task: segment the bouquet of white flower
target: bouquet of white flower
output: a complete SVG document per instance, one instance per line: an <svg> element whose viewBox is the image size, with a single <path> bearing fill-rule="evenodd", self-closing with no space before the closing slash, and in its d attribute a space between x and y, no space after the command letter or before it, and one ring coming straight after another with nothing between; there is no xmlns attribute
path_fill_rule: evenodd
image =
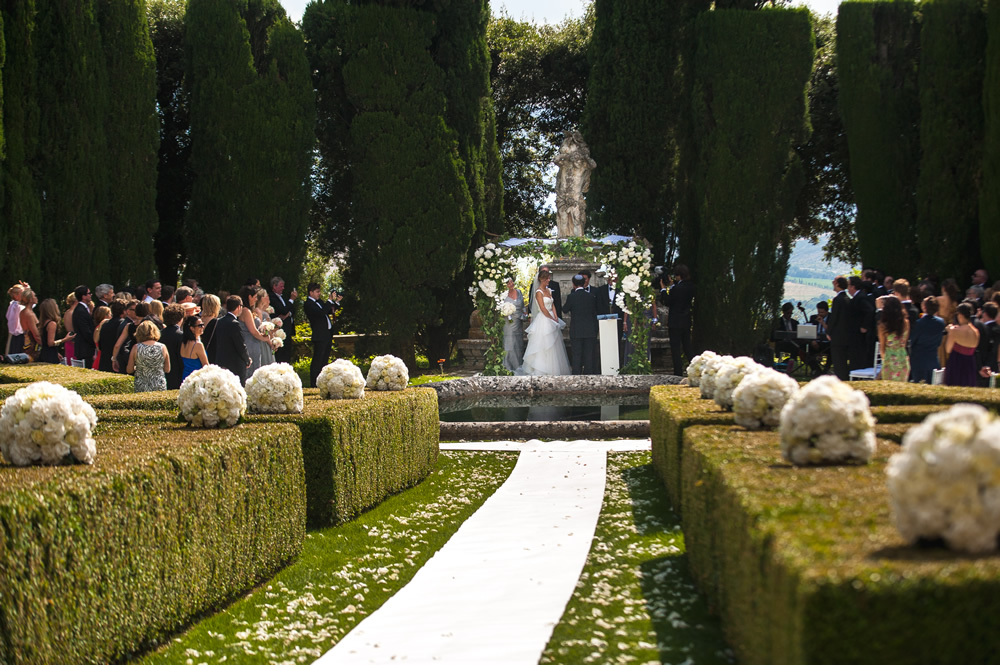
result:
<svg viewBox="0 0 1000 665"><path fill-rule="evenodd" d="M367 378L367 383L373 390L405 390L409 379L408 371L402 360L392 355L383 355L375 358L372 363Z"/></svg>
<svg viewBox="0 0 1000 665"><path fill-rule="evenodd" d="M734 360L733 356L727 355L718 356L710 358L704 363L700 377L700 389L702 398L709 399L713 399L715 391L715 379L718 371L725 365Z"/></svg>
<svg viewBox="0 0 1000 665"><path fill-rule="evenodd" d="M272 349L276 350L283 347L284 343L284 338L274 337L271 341Z"/></svg>
<svg viewBox="0 0 1000 665"><path fill-rule="evenodd" d="M752 358L745 356L735 358L721 367L715 374L715 388L713 399L718 405L728 410L733 410L733 392L740 385L744 378L764 368L763 366L755 362Z"/></svg>
<svg viewBox="0 0 1000 665"><path fill-rule="evenodd" d="M736 424L754 430L764 427L776 427L779 423L781 411L786 403L799 389L798 382L785 374L769 368L763 368L744 378L733 392L733 409Z"/></svg>
<svg viewBox="0 0 1000 665"><path fill-rule="evenodd" d="M922 538L942 538L950 548L975 553L996 551L1000 532L1000 421L994 419L984 407L971 404L959 404L944 412L933 414L903 435L902 452L891 456L887 469L889 498L895 525L904 538L912 542Z"/></svg>
<svg viewBox="0 0 1000 665"><path fill-rule="evenodd" d="M275 326L272 322L268 321L262 321L258 329L261 334L267 336L274 332Z"/></svg>
<svg viewBox="0 0 1000 665"><path fill-rule="evenodd" d="M356 365L345 359L339 359L324 367L317 378L317 386L320 392L320 396L325 399L355 399L363 397L366 383L361 371Z"/></svg>
<svg viewBox="0 0 1000 665"><path fill-rule="evenodd" d="M500 314L504 317L508 317L509 321L514 314L516 310L516 308L514 304L508 301L504 301L499 309Z"/></svg>
<svg viewBox="0 0 1000 665"><path fill-rule="evenodd" d="M97 422L96 412L76 392L48 382L37 382L18 390L5 401L0 412L0 452L5 459L17 466L26 466L36 463L51 465L61 464L70 454L78 462L92 464L96 456L96 444L90 433Z"/></svg>
<svg viewBox="0 0 1000 665"><path fill-rule="evenodd" d="M279 328L274 332L274 339L286 340L287 334L283 329Z"/></svg>
<svg viewBox="0 0 1000 665"><path fill-rule="evenodd" d="M215 365L208 365L192 372L182 384L178 396L178 403L183 417L193 426L209 428L234 426L247 410L247 395L239 380L232 372Z"/></svg>
<svg viewBox="0 0 1000 665"><path fill-rule="evenodd" d="M261 367L247 380L246 387L247 400L250 411L258 413L301 413L303 409L303 392L301 379L290 364L284 363L277 363Z"/></svg>
<svg viewBox="0 0 1000 665"><path fill-rule="evenodd" d="M687 369L687 374L689 385L693 387L700 387L700 379L705 366L710 359L718 357L716 353L707 349L706 351L692 358Z"/></svg>
<svg viewBox="0 0 1000 665"><path fill-rule="evenodd" d="M862 391L855 390L834 376L824 376L812 381L788 400L781 413L780 420L781 452L784 458L796 465L855 461L867 463L875 451L874 419L871 413L868 398Z"/></svg>

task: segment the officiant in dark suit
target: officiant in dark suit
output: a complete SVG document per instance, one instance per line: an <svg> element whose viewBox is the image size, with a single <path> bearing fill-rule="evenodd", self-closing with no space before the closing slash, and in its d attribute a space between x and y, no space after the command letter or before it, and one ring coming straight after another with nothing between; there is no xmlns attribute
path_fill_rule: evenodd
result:
<svg viewBox="0 0 1000 665"><path fill-rule="evenodd" d="M237 318L243 306L242 299L238 296L229 296L226 301L226 314L220 318L216 326L215 339L216 355L215 364L229 370L239 378L241 385L246 385L247 371L251 361Z"/></svg>
<svg viewBox="0 0 1000 665"><path fill-rule="evenodd" d="M281 277L275 276L270 280L269 299L270 304L274 311L271 321L280 325L286 336L283 346L274 352L276 362L292 363L292 338L295 333L295 301L298 295L294 288L286 297L285 290L285 282Z"/></svg>
<svg viewBox="0 0 1000 665"><path fill-rule="evenodd" d="M95 328L92 312L92 291L85 285L80 285L74 291L78 304L72 315L73 328L76 335L74 339L75 343L74 357L83 359L87 368L92 368L96 347L93 339Z"/></svg>
<svg viewBox="0 0 1000 665"><path fill-rule="evenodd" d="M583 276L579 274L573 277L574 290L567 297L563 310L571 315L570 328L570 336L572 355L572 370L574 375L591 374L598 374L598 368L594 366L594 352L598 335L597 312L597 301L595 297L584 289L585 281Z"/></svg>
<svg viewBox="0 0 1000 665"><path fill-rule="evenodd" d="M319 375L323 368L328 364L332 345L333 327L330 318L335 312L337 308L337 299L342 298L332 290L326 302L321 302L321 286L314 282L308 285L308 293L304 305L304 311L310 323L312 333L313 355L310 367L311 386L315 387Z"/></svg>

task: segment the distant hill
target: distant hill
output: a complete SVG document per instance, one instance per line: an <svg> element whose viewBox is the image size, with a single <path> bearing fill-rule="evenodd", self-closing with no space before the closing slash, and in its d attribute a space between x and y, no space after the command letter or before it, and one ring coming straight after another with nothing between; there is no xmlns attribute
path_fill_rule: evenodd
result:
<svg viewBox="0 0 1000 665"><path fill-rule="evenodd" d="M823 249L826 238L821 236L820 243L814 244L806 240L800 240L795 243L789 262L789 269L786 276L783 301L801 302L809 315L815 314L815 305L821 300L831 300L834 294L831 283L833 278L841 274L850 273L855 267L841 261L828 262L823 259ZM796 310L796 318L801 318L801 314Z"/></svg>

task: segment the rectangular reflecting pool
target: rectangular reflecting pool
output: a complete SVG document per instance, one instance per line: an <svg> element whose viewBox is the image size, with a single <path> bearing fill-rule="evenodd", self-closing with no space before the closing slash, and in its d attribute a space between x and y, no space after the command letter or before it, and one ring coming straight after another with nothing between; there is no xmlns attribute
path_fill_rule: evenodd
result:
<svg viewBox="0 0 1000 665"><path fill-rule="evenodd" d="M439 401L439 420L445 422L560 421L649 420L648 394L592 395L552 394L524 396L519 395L481 396Z"/></svg>

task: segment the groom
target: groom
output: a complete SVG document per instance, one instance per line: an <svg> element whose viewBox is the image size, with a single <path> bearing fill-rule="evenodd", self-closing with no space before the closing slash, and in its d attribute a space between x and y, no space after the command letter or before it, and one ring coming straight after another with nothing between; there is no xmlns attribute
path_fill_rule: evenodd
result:
<svg viewBox="0 0 1000 665"><path fill-rule="evenodd" d="M595 349L598 333L596 297L584 289L585 279L580 273L571 278L575 289L569 294L563 307L564 311L571 314L570 335L572 354L572 370L574 375L589 374L598 374L597 368L594 364Z"/></svg>

